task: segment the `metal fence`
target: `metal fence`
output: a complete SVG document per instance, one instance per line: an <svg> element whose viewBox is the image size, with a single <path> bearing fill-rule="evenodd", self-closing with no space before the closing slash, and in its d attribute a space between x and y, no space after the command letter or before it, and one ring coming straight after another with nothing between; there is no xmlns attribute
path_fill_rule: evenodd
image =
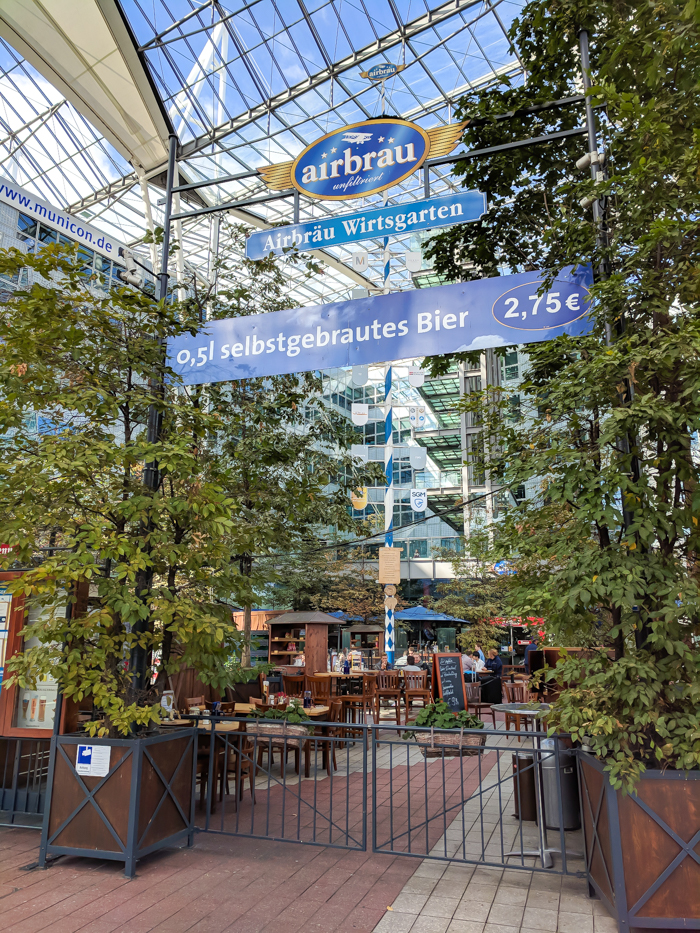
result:
<svg viewBox="0 0 700 933"><path fill-rule="evenodd" d="M20 738L0 738L0 826L10 826L41 829L44 809L50 752L50 740L46 739L41 740Z"/></svg>
<svg viewBox="0 0 700 933"><path fill-rule="evenodd" d="M575 755L560 738L547 739L544 733L477 730L458 732L408 726L411 737L404 738L406 727L384 724L314 723L313 733L281 734L282 725L223 717L213 722L213 733L198 736L195 823L200 832L363 850L370 842L373 852L483 865L586 875L580 830L579 781ZM264 731L272 727L281 731L276 736Z"/></svg>
<svg viewBox="0 0 700 933"><path fill-rule="evenodd" d="M195 812L195 823L199 831L365 851L367 843L367 793L368 727L354 726L355 737L340 736L339 723L318 723L315 734L298 735L282 726L260 725L245 719L226 717L215 721L210 735L198 734L197 759L197 779L192 790L200 802ZM246 731L230 731L233 722ZM356 750L354 757L347 753L349 746ZM277 728L280 734L271 734L269 728Z"/></svg>
<svg viewBox="0 0 700 933"><path fill-rule="evenodd" d="M402 738L402 727L388 725L372 731L372 851L421 858L455 861L490 867L553 871L567 874L586 875L582 848L578 772L575 752L564 747L565 740L538 732L506 733L496 730L467 730L456 736L454 730L419 729L410 724L411 741ZM382 757L386 775L382 780Z"/></svg>

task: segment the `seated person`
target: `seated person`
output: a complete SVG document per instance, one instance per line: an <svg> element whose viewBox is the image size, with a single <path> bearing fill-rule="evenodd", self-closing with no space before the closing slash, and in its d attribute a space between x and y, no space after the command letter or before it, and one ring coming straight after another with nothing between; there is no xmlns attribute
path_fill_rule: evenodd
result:
<svg viewBox="0 0 700 933"><path fill-rule="evenodd" d="M488 657L485 663L485 668L492 672L493 675L500 678L502 674L503 663L496 649L492 648L488 650Z"/></svg>
<svg viewBox="0 0 700 933"><path fill-rule="evenodd" d="M374 666L374 670L381 671L390 671L393 669L391 664L388 661L388 657L385 652L381 657L381 658Z"/></svg>
<svg viewBox="0 0 700 933"><path fill-rule="evenodd" d="M405 650L402 656L395 661L395 667L404 667L408 662L408 650Z"/></svg>
<svg viewBox="0 0 700 933"><path fill-rule="evenodd" d="M472 654L464 652L461 659L462 669L465 682L471 682L476 679L475 660Z"/></svg>
<svg viewBox="0 0 700 933"><path fill-rule="evenodd" d="M480 654L478 650L474 650L472 653L472 658L474 662L474 666L473 670L478 673L484 670L485 666L484 662L481 658Z"/></svg>
<svg viewBox="0 0 700 933"><path fill-rule="evenodd" d="M482 681L481 697L483 702L494 704L502 703L502 687L501 674L503 665L497 650L492 648L488 652L488 656L485 666L485 670L489 672L489 676Z"/></svg>
<svg viewBox="0 0 700 933"><path fill-rule="evenodd" d="M416 662L416 658L412 655L408 655L406 664L403 669L406 671L413 671L420 672L421 668Z"/></svg>

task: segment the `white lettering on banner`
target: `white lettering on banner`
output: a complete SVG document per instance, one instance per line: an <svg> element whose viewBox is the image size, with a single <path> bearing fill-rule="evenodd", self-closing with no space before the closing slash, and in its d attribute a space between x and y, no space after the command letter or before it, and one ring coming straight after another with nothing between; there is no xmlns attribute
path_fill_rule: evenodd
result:
<svg viewBox="0 0 700 933"><path fill-rule="evenodd" d="M0 177L0 200L38 220L45 221L46 225L71 235L82 245L86 245L105 256L114 257L118 255L119 245L104 234L81 221L80 222L27 191L14 184L9 183Z"/></svg>
<svg viewBox="0 0 700 933"><path fill-rule="evenodd" d="M565 333L572 335L587 333L591 325L587 319L588 289L592 280L589 267L562 272L541 296L542 274L532 272L424 289L416 289L387 295L206 323L202 335L178 337L169 344L169 364L186 384L193 384L382 362L399 359L415 359L441 353L467 351L540 341Z"/></svg>

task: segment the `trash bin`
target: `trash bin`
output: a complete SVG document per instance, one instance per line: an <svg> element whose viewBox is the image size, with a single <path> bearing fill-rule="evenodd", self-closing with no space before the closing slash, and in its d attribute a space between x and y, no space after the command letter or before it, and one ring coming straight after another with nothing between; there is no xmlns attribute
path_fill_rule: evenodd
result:
<svg viewBox="0 0 700 933"><path fill-rule="evenodd" d="M576 754L573 750L560 748L558 754L559 776L559 787L557 783L557 755L554 751L554 739L546 739L541 742L542 754L542 779L545 815L545 824L548 829L560 829L559 793L561 796L561 810L564 830L575 830L580 828L580 806L576 760Z"/></svg>
<svg viewBox="0 0 700 933"><path fill-rule="evenodd" d="M536 806L533 761L533 753L529 751L517 751L512 757L514 792L514 801L515 811L513 816L524 821L536 821Z"/></svg>

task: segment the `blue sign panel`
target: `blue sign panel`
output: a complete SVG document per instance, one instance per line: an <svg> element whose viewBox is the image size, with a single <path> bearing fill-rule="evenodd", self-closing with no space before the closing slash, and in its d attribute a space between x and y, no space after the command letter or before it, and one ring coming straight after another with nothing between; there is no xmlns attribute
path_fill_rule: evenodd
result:
<svg viewBox="0 0 700 933"><path fill-rule="evenodd" d="M246 241L246 258L255 260L261 259L272 253L281 254L293 247L305 250L387 236L478 220L486 211L486 199L484 194L476 191L466 191L458 194L418 201L405 205L384 207L271 229L251 234Z"/></svg>
<svg viewBox="0 0 700 933"><path fill-rule="evenodd" d="M168 343L168 364L188 384L200 384L421 357L458 351L476 350L545 340L562 334L579 335L589 332L592 326L586 316L592 275L589 265L560 273L542 299L538 295L543 275L535 271L426 289L417 289L375 297L208 322L199 334L181 336ZM521 316L508 318L507 312L518 311ZM508 301L517 297L517 307Z"/></svg>
<svg viewBox="0 0 700 933"><path fill-rule="evenodd" d="M416 124L397 119L381 119L346 126L322 137L302 152L291 166L291 184L300 191L313 198L328 200L344 200L366 196L397 184L415 172L427 157L430 147L430 138L427 132Z"/></svg>

